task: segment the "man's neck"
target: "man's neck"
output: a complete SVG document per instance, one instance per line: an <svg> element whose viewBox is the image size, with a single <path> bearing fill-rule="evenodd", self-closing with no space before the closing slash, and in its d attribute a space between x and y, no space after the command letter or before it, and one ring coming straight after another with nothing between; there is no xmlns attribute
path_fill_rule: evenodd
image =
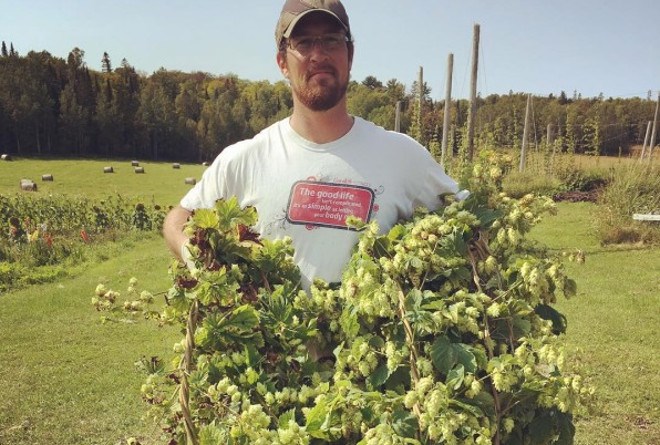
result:
<svg viewBox="0 0 660 445"><path fill-rule="evenodd" d="M312 142L320 144L329 143L339 139L349 132L353 124L353 117L348 114L345 102L342 101L330 110L324 111L313 111L299 104L294 104L294 109L290 119L290 124L294 131L304 138Z"/></svg>

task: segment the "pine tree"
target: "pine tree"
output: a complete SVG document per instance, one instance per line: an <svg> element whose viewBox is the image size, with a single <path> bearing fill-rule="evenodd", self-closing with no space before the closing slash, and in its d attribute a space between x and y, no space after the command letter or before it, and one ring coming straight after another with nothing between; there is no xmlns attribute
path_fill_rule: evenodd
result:
<svg viewBox="0 0 660 445"><path fill-rule="evenodd" d="M109 56L107 52L103 52L102 63L102 72L105 73L111 73L112 71L111 61Z"/></svg>
<svg viewBox="0 0 660 445"><path fill-rule="evenodd" d="M13 42L10 43L10 47L9 56L12 57L16 57L18 56L18 52L16 51L15 50L13 46Z"/></svg>
<svg viewBox="0 0 660 445"><path fill-rule="evenodd" d="M1 53L0 53L2 57L8 57L8 53L7 48L5 42L6 41L2 41L1 49Z"/></svg>

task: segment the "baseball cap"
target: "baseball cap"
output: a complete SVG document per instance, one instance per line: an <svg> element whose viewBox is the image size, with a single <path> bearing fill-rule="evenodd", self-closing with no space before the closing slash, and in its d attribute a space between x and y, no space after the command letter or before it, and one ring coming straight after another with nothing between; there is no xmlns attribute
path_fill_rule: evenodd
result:
<svg viewBox="0 0 660 445"><path fill-rule="evenodd" d="M342 3L338 0L287 0L282 9L280 17L278 21L275 34L276 44L279 46L283 38L289 38L298 21L307 14L315 11L328 13L336 19L342 26L350 38L350 29L348 16Z"/></svg>

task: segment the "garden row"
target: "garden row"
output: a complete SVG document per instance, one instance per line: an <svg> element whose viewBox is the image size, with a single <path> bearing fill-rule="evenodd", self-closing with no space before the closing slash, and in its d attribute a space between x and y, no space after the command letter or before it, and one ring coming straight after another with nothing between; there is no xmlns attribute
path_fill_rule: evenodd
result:
<svg viewBox="0 0 660 445"><path fill-rule="evenodd" d="M131 232L160 231L167 210L156 204L134 203L118 195L97 202L85 197L46 196L8 195L0 194L0 291L35 282L48 281L67 274L65 265L82 261L91 245L98 245L122 237Z"/></svg>

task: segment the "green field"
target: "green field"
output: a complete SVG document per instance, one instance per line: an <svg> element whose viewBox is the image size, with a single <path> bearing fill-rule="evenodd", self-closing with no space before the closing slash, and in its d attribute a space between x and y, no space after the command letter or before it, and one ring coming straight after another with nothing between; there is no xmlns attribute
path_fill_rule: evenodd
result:
<svg viewBox="0 0 660 445"><path fill-rule="evenodd" d="M131 276L139 278L140 287L159 292L169 287L167 268L171 259L159 234L147 233L122 240L107 247L107 252L97 260L82 265L74 276L52 283L32 286L0 295L0 385L4 391L0 403L0 445L90 444L119 444L130 436L139 436L144 444L158 444L158 431L150 421L141 419L147 411L138 394L144 376L135 370L134 363L142 357L167 356L181 335L172 328L157 328L154 323L100 323L100 316L90 304L94 289L99 282L124 293ZM568 316L567 346L570 353L570 365L587 377L597 390L596 404L577 419L577 445L660 445L660 339L660 249L625 246L601 247L594 235L591 223L598 208L590 203L561 204L557 215L547 217L531 234L555 250L580 249L587 253L585 264L568 263L568 268L578 284L578 295L573 299L560 301L557 308ZM39 185L38 193L80 194L100 198L114 193L174 205L190 186L184 184L184 177L200 177L204 166L182 165L180 170L173 169L171 163L144 163L146 174L134 174L129 161L20 161L0 162L0 193L17 193L21 177L30 177ZM54 183L40 182L41 174L54 174ZM103 175L105 165L113 165L116 173Z"/></svg>
<svg viewBox="0 0 660 445"><path fill-rule="evenodd" d="M622 246L606 248L600 246L589 223L599 207L587 203L559 204L559 215L546 218L533 232L533 236L556 250L581 249L587 254L585 264L568 263L569 271L578 283L578 295L573 299L560 301L557 308L568 317L567 346L572 352L572 362L597 388L597 400L591 413L583 415L577 423L577 445L660 445L660 340L657 335L660 324L660 249L627 247Z"/></svg>
<svg viewBox="0 0 660 445"><path fill-rule="evenodd" d="M128 199L160 204L161 206L175 205L191 186L185 183L186 178L200 179L205 167L201 165L181 164L179 169L175 169L172 162L144 162L138 161L140 166L144 168L144 173L136 174L130 160L104 160L58 159L50 160L13 158L13 161L0 161L0 193L13 193L20 192L20 179L31 179L37 186L36 195L61 194L76 196L81 195L96 199L101 199L110 195L120 194ZM42 175L53 175L53 181L42 181ZM104 167L113 167L113 173L104 173Z"/></svg>

